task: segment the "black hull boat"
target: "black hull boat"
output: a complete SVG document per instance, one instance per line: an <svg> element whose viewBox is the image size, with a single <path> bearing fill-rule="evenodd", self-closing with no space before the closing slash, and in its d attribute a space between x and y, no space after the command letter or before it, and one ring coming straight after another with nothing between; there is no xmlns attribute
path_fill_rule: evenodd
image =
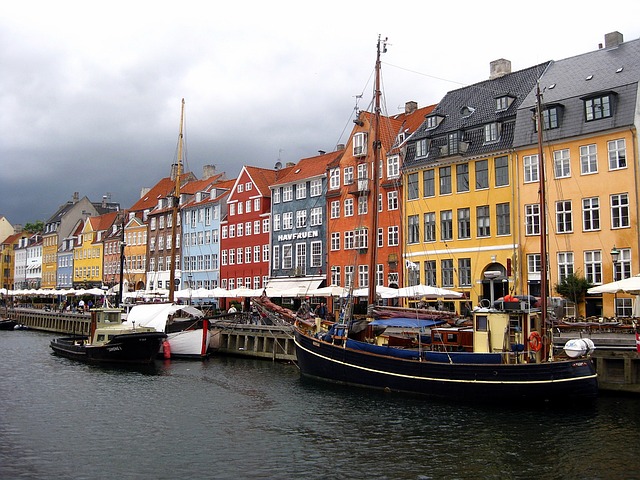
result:
<svg viewBox="0 0 640 480"><path fill-rule="evenodd" d="M54 354L74 360L95 364L150 364L155 360L162 344L168 335L162 332L158 332L151 328L123 326L121 321L122 309L97 309L92 311L92 315L90 335L82 337L78 336L58 338L51 341L50 346Z"/></svg>
<svg viewBox="0 0 640 480"><path fill-rule="evenodd" d="M55 354L71 359L91 363L114 363L147 364L153 362L157 355L166 334L159 332L151 332L141 333L135 332L131 333L114 335L109 342L99 345L92 345L88 343L86 338L71 337L65 338L59 338L52 340L50 346Z"/></svg>
<svg viewBox="0 0 640 480"><path fill-rule="evenodd" d="M0 330L14 330L16 326L17 325L18 325L17 321L10 319L1 319L0 322Z"/></svg>
<svg viewBox="0 0 640 480"><path fill-rule="evenodd" d="M530 402L593 399L597 394L597 375L591 358L568 359L549 362L509 364L500 362L502 355L479 354L471 352L441 352L408 350L391 347L379 347L347 338L346 345L341 342L332 343L304 333L299 327L295 329L295 341L297 361L302 375L337 383L367 387L381 390L460 400L481 401L493 401L520 400ZM476 363L492 360L496 363Z"/></svg>

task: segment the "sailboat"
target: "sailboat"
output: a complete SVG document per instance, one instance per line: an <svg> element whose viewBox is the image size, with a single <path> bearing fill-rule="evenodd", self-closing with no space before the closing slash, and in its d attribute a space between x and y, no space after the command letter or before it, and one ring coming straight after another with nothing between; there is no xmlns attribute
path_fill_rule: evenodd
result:
<svg viewBox="0 0 640 480"><path fill-rule="evenodd" d="M167 340L161 348L159 353L166 357L177 358L206 358L208 354L211 335L209 329L209 322L200 310L190 305L179 305L174 303L176 283L175 271L177 267L176 262L177 244L176 240L179 210L183 151L184 99L182 99L180 124L178 142L174 191L171 197L171 252L169 269L170 274L168 298L169 303L138 304L132 307L127 316L127 323L143 326L149 326L167 334ZM177 317L181 313L184 317Z"/></svg>
<svg viewBox="0 0 640 480"><path fill-rule="evenodd" d="M430 330L430 343L421 343L421 334L414 348L398 348L386 343L374 322L375 288L369 288L369 313L363 326L347 316L324 331L321 323L298 319L294 327L297 362L302 376L338 383L393 392L401 392L456 400L537 402L593 399L597 394L597 377L593 361L589 356L594 346L586 344L579 348L572 347L564 356L555 357L550 336L546 330L544 299L541 311L526 310L518 305L509 310L496 310L493 305L473 311L472 326L433 326ZM378 38L375 72L375 116L380 116L380 54L384 43ZM379 148L373 148L371 190L378 196ZM370 243L370 272L376 264L376 241ZM542 265L546 265L545 233L541 231ZM379 145L378 120L374 124L374 146ZM374 211L369 232L377 231ZM541 183L545 175L541 172Z"/></svg>

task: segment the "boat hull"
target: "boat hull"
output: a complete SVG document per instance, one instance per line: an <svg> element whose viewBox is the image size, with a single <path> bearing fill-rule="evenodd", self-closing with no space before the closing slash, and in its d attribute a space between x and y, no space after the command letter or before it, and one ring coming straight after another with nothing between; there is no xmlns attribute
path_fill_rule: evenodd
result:
<svg viewBox="0 0 640 480"><path fill-rule="evenodd" d="M0 330L14 330L17 325L18 325L17 321L10 319L4 319L0 320Z"/></svg>
<svg viewBox="0 0 640 480"><path fill-rule="evenodd" d="M591 358L538 363L512 364L449 363L406 359L347 348L320 340L295 329L295 342L298 365L302 375L339 383L385 390L460 400L481 401L501 400L548 401L579 399L593 399L597 394L597 376Z"/></svg>
<svg viewBox="0 0 640 480"><path fill-rule="evenodd" d="M191 330L184 330L176 332L171 332L167 334L167 339L170 345L171 358L186 358L199 359L207 356L210 342L211 335L208 329L199 328ZM162 347L160 353L163 354Z"/></svg>
<svg viewBox="0 0 640 480"><path fill-rule="evenodd" d="M55 354L75 360L96 364L148 364L153 362L166 335L161 332L149 332L145 333L131 333L116 335L107 343L102 345L91 345L86 343L86 339L79 339L78 337L58 338L51 341L50 346Z"/></svg>

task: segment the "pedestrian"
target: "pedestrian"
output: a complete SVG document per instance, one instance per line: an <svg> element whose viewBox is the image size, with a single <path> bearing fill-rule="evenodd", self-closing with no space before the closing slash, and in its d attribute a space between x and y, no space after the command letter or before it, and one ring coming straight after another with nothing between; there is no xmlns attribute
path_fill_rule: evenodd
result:
<svg viewBox="0 0 640 480"><path fill-rule="evenodd" d="M327 310L326 306L324 302L323 302L319 305L317 314L318 316L319 317L324 320L326 318Z"/></svg>
<svg viewBox="0 0 640 480"><path fill-rule="evenodd" d="M231 304L231 307L229 308L227 313L232 314L238 313L237 312L237 310L234 304Z"/></svg>

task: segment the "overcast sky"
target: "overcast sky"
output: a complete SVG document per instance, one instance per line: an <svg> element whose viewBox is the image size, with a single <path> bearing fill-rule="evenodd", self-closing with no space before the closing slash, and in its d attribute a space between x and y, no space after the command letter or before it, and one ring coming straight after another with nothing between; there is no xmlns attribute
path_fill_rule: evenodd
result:
<svg viewBox="0 0 640 480"><path fill-rule="evenodd" d="M548 60L557 60L597 49L606 33L618 30L626 40L640 38L640 1L624 0L594 7L555 1L433 2L259 1L204 2L126 1L0 1L0 211L13 225L48 219L76 191L98 202L107 193L125 209L137 201L141 190L168 175L176 156L181 98L185 98L186 167L200 177L203 165L212 164L234 179L243 164L272 168L277 161L294 162L347 142L355 107L368 110L372 94L372 78L378 34L388 38L388 52L382 56L384 103L389 116L402 110L406 101L415 100L421 106L437 103L448 91L489 78L489 62L502 57L511 60L514 72Z"/></svg>

